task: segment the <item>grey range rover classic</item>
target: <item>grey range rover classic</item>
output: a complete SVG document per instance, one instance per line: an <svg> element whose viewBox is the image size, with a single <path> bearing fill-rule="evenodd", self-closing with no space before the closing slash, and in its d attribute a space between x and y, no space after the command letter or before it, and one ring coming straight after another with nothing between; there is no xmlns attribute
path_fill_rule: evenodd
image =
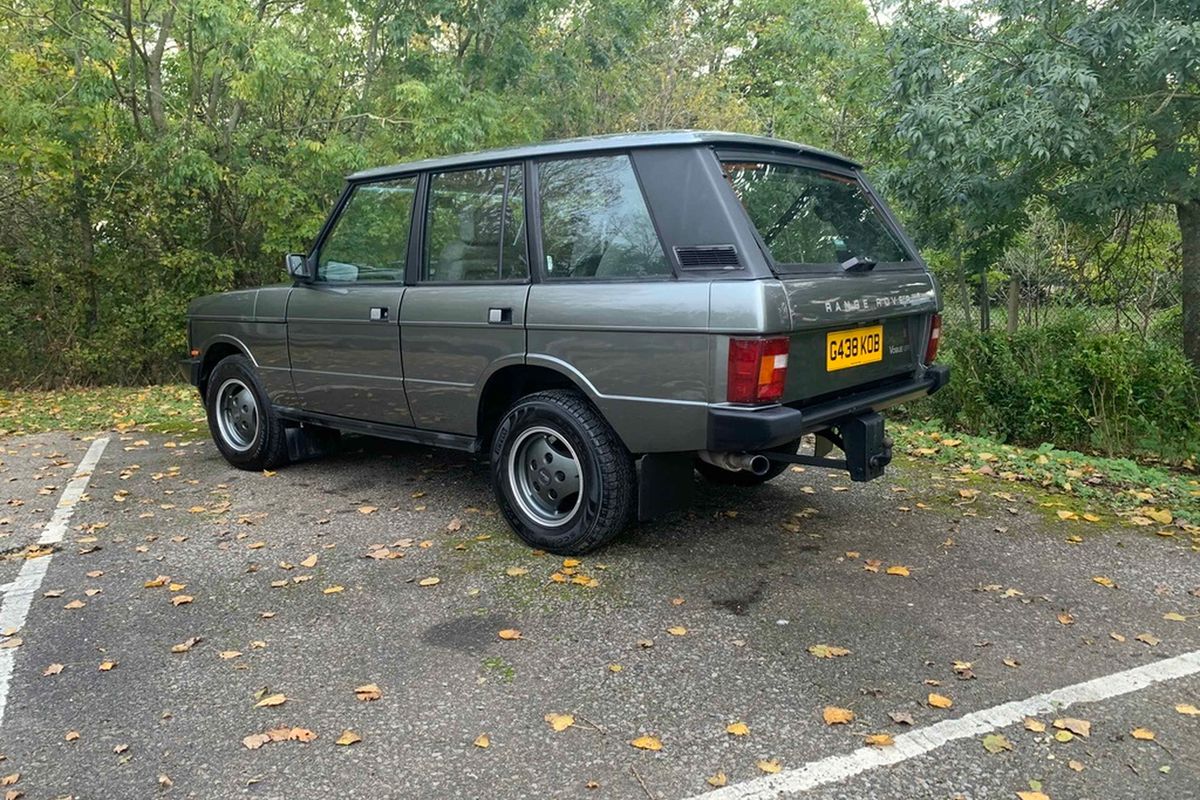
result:
<svg viewBox="0 0 1200 800"><path fill-rule="evenodd" d="M204 399L211 433L220 452L235 467L260 471L324 451L339 430L487 454L498 504L511 528L527 543L559 554L579 554L601 546L635 519L648 519L687 503L696 479L748 487L768 481L795 463L846 469L856 482L879 477L892 455L879 410L938 391L949 378L948 368L934 363L940 334L939 289L912 243L853 160L787 141L737 134L683 131L588 138L419 161L354 173L308 253L285 257L291 283L198 298L189 307L190 378ZM797 452L807 433L816 434L813 451Z"/></svg>

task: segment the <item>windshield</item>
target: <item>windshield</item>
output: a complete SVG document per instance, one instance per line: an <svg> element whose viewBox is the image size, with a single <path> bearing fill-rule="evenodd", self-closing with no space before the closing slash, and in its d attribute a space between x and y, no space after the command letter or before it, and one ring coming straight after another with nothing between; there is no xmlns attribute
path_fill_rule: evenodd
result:
<svg viewBox="0 0 1200 800"><path fill-rule="evenodd" d="M899 238L891 229L862 185L855 178L788 164L764 162L728 161L723 164L726 177L745 208L777 265L781 267L845 264L855 258L880 263L912 262L913 258Z"/></svg>

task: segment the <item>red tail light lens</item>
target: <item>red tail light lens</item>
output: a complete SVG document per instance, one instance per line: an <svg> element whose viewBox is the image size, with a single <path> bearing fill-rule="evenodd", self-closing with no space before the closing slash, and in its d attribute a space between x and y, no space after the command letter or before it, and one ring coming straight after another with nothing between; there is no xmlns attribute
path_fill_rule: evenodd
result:
<svg viewBox="0 0 1200 800"><path fill-rule="evenodd" d="M729 346L727 387L728 402L747 403L773 402L782 399L786 376L789 345L788 337L768 338L734 338L730 340Z"/></svg>
<svg viewBox="0 0 1200 800"><path fill-rule="evenodd" d="M934 363L938 352L940 342L942 323L942 319L940 314L936 313L932 315L930 336L927 346L924 362L927 366Z"/></svg>

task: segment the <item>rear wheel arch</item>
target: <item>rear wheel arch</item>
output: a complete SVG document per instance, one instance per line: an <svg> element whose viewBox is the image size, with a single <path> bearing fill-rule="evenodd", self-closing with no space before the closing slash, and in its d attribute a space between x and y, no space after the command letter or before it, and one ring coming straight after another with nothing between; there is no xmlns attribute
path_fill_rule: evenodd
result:
<svg viewBox="0 0 1200 800"><path fill-rule="evenodd" d="M481 450L487 452L497 427L510 407L519 399L532 393L556 389L571 389L588 396L587 391L565 373L549 367L525 364L515 364L502 367L489 376L480 393L477 411L477 435L482 445Z"/></svg>

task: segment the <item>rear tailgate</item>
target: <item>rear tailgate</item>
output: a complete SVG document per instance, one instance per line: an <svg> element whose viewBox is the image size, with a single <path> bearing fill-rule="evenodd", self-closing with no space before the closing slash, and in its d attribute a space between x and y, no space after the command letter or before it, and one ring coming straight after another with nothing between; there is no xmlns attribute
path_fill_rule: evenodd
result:
<svg viewBox="0 0 1200 800"><path fill-rule="evenodd" d="M931 316L938 308L934 280L925 271L891 270L864 274L819 275L804 279L787 277L782 281L791 316L791 334L783 402L794 403L913 373L921 363L928 339Z"/></svg>

